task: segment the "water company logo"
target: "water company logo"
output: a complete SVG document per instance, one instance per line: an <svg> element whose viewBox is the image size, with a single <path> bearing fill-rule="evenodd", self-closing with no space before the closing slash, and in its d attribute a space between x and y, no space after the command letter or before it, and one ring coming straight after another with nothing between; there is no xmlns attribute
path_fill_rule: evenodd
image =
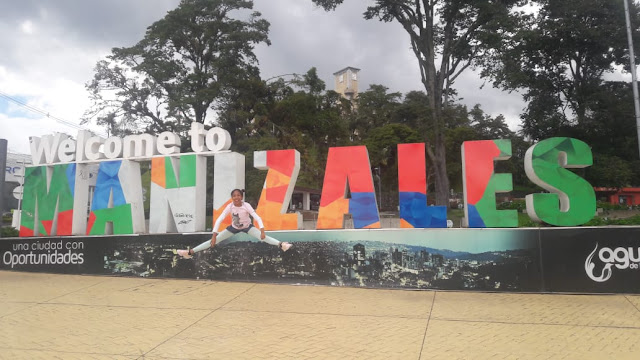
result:
<svg viewBox="0 0 640 360"><path fill-rule="evenodd" d="M604 262L604 266L598 277L594 272L596 265L593 261L594 256L598 248L597 242L594 249L585 260L585 271L588 277L594 281L599 282L604 282L611 278L613 271L613 266L619 269L638 269L640 265L640 247L636 248L630 247L626 248L618 247L613 250L607 247L602 247L598 253L598 257L603 264Z"/></svg>

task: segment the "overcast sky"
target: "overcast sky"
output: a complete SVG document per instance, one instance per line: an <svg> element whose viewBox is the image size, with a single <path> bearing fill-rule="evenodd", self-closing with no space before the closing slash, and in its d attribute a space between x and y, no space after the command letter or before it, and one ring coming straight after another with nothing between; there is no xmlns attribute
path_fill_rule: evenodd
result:
<svg viewBox="0 0 640 360"><path fill-rule="evenodd" d="M60 0L52 1L22 0L18 1L4 1L0 14L0 138L8 139L10 152L29 153L28 136L43 136L58 131L75 136L77 130L36 112L30 111L2 97L4 94L44 111L54 117L78 124L83 113L90 105L84 85L92 77L95 64L109 54L111 48L135 45L142 37L147 27L178 5L178 0ZM254 6L271 24L269 35L272 45L257 46L256 51L263 79L287 73L303 73L315 66L329 89L333 89L333 73L347 66L360 68L360 91L366 90L370 84L382 84L394 92L405 93L412 90L422 90L419 69L406 34L399 24L362 19L362 14L366 7L366 1L348 0L334 12L326 12L312 4L311 0L254 0ZM494 116L503 114L512 130L517 129L524 104L519 95L502 92L487 84L481 89L482 81L474 72L468 71L457 80L455 86L466 105L470 107L479 103L486 112Z"/></svg>

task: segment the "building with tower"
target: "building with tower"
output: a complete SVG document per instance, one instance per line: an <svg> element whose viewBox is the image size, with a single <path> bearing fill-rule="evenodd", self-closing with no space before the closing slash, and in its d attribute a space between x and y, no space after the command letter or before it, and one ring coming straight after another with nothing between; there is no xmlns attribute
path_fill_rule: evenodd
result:
<svg viewBox="0 0 640 360"><path fill-rule="evenodd" d="M358 73L360 69L352 67L347 67L334 73L335 91L340 94L346 99L351 100L357 98L358 92Z"/></svg>

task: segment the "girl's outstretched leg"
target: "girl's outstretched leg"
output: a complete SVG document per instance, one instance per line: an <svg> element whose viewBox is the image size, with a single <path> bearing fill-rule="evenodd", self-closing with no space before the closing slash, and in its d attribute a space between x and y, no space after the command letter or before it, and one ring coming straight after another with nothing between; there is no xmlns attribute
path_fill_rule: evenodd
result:
<svg viewBox="0 0 640 360"><path fill-rule="evenodd" d="M292 245L293 244L291 244L287 242L281 242L267 235L264 239L261 239L261 231L254 227L252 227L248 232L248 234L255 238L256 238L261 241L263 241L271 245L277 246L284 251L286 251L290 249Z"/></svg>
<svg viewBox="0 0 640 360"><path fill-rule="evenodd" d="M211 240L207 240L199 245L192 249L184 250L177 250L176 253L184 258L188 259L192 257L196 253L208 249L213 246ZM220 243L234 235L234 234L227 230L225 230L217 235L216 241L216 245Z"/></svg>

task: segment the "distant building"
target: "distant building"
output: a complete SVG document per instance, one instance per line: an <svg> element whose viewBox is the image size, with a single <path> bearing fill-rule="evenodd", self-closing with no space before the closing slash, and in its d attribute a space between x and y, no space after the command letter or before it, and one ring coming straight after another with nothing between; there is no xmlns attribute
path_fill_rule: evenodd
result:
<svg viewBox="0 0 640 360"><path fill-rule="evenodd" d="M1 195L4 196L4 209L0 209L1 214L10 210L18 208L18 200L14 197L13 192L16 187L22 184L23 180L22 179L24 173L25 165L30 165L32 162L31 155L14 153L9 152L7 154L5 174L5 185L4 189L5 193Z"/></svg>
<svg viewBox="0 0 640 360"><path fill-rule="evenodd" d="M416 269L415 262L415 258L414 254L409 252L407 249L403 249L402 254L402 266L409 269Z"/></svg>
<svg viewBox="0 0 640 360"><path fill-rule="evenodd" d="M439 267L443 266L444 264L444 256L439 254L433 254L432 258L433 260L434 266Z"/></svg>
<svg viewBox="0 0 640 360"><path fill-rule="evenodd" d="M358 94L358 75L359 69L352 67L347 67L334 73L335 86L334 88L336 92L340 94L345 98L349 100L353 100L357 98Z"/></svg>
<svg viewBox="0 0 640 360"><path fill-rule="evenodd" d="M398 250L396 247L392 254L392 261L393 263L398 265L402 265L402 252L398 251Z"/></svg>
<svg viewBox="0 0 640 360"><path fill-rule="evenodd" d="M425 250L421 250L420 253L420 260L424 262L430 260L429 253Z"/></svg>
<svg viewBox="0 0 640 360"><path fill-rule="evenodd" d="M296 211L305 210L309 210L318 211L319 209L321 194L321 190L296 186L295 185L292 195L289 206L289 210Z"/></svg>
<svg viewBox="0 0 640 360"><path fill-rule="evenodd" d="M359 243L353 246L353 258L358 266L360 266L364 265L365 259L366 261L365 246Z"/></svg>
<svg viewBox="0 0 640 360"><path fill-rule="evenodd" d="M640 188L634 187L613 188L605 187L594 187L594 190L598 199L603 200L609 203L614 205L616 204L628 206L636 205L640 205Z"/></svg>

